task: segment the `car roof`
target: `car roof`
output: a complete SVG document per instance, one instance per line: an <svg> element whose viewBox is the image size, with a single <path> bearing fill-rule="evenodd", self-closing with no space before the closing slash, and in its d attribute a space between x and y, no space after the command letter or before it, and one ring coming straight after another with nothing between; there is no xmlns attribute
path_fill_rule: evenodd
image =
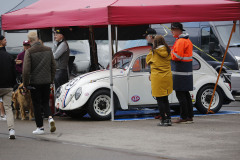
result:
<svg viewBox="0 0 240 160"><path fill-rule="evenodd" d="M150 51L151 47L152 46L139 46L141 47L137 47L129 48L118 52L127 52L125 51L130 52L131 52L135 55L139 55L146 54Z"/></svg>

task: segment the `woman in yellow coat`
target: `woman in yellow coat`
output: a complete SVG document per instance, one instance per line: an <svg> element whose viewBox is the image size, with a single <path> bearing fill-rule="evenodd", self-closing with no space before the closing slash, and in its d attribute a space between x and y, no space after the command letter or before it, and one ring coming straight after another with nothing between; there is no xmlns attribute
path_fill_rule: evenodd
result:
<svg viewBox="0 0 240 160"><path fill-rule="evenodd" d="M171 69L170 60L171 62L171 56L170 52L171 50L164 40L163 36L159 35L158 35L154 38L153 43L153 48L149 53L146 58L146 61L148 65L150 65L151 69L151 73L150 78L151 82L152 94L153 97L156 97L158 105L160 112L161 120L159 125L162 126L170 126L172 125L171 121L170 108L168 99L168 95L172 93L173 89L173 83Z"/></svg>

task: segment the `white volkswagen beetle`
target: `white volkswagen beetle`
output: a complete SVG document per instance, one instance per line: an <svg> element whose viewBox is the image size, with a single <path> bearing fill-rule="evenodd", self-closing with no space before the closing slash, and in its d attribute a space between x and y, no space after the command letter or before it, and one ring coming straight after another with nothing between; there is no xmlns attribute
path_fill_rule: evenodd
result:
<svg viewBox="0 0 240 160"><path fill-rule="evenodd" d="M150 69L146 62L146 56L148 53L150 48L146 46L144 47L139 47L127 49L116 53L113 59L113 72L114 108L120 110L127 110L132 108L147 107L147 108L156 107L157 103L154 97L152 97L151 90L151 83L149 80ZM94 120L103 120L110 119L111 115L110 100L109 69L86 73L75 78L58 88L56 95L55 107L65 111L70 117L81 117L88 113ZM199 112L206 114L218 73L205 61L195 53L193 55L193 68L194 90L191 92L193 103ZM223 104L227 104L234 100L234 99L231 93L229 84L225 83L220 78L211 109L216 113L220 110ZM174 92L169 97L169 101L171 105L179 103Z"/></svg>

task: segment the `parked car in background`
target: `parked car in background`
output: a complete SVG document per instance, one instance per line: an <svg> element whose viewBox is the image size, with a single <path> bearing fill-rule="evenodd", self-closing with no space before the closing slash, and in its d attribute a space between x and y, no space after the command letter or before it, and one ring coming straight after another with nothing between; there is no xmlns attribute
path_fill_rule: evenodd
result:
<svg viewBox="0 0 240 160"><path fill-rule="evenodd" d="M193 47L194 51L197 53L206 61L217 71L219 71L223 58L229 38L232 29L233 23L232 21L220 21L218 22L189 22L183 23L184 28L186 33L189 33L191 42L197 47ZM223 68L223 72L227 72L227 70L239 70L240 64L240 43L239 22L238 20L235 33L233 34L232 38L225 61ZM155 24L150 26L155 29L156 29L157 33L165 36L166 41L170 45L174 44L175 40L172 36L170 29L170 24L166 24L158 25L160 24Z"/></svg>
<svg viewBox="0 0 240 160"><path fill-rule="evenodd" d="M133 108L139 108L143 107L147 108L156 107L157 103L154 97L152 97L151 90L151 83L149 80L150 69L146 62L146 55L148 54L150 47L147 46L141 47L132 48L120 51L114 55L113 62L113 76L114 104L115 110L127 110ZM56 96L55 107L65 111L70 117L81 117L88 113L93 119L102 120L110 119L111 116L109 84L109 70L105 69L81 75L71 80L70 82L63 85L56 91ZM205 61L198 54L194 53L193 56L193 67L194 89L191 93L194 106L202 113L206 113L207 111L217 77L218 73ZM216 92L213 101L211 109L215 112L218 112L221 108L223 104L227 104L234 100L234 99L230 91L230 86L220 78ZM179 103L174 92L169 97L170 104L173 105Z"/></svg>

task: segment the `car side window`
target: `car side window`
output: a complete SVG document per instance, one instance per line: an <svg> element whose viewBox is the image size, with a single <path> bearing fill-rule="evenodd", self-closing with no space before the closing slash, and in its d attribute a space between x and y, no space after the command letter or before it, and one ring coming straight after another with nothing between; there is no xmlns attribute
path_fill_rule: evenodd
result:
<svg viewBox="0 0 240 160"><path fill-rule="evenodd" d="M193 58L193 61L192 66L193 70L199 70L201 67L200 63L197 59Z"/></svg>
<svg viewBox="0 0 240 160"><path fill-rule="evenodd" d="M132 70L134 72L150 72L150 67L147 65L146 60L146 55L143 56L139 57L135 60L135 61L133 65Z"/></svg>
<svg viewBox="0 0 240 160"><path fill-rule="evenodd" d="M204 27L206 28L202 28L201 39L201 49L207 52L209 52L209 48L210 36L210 27Z"/></svg>
<svg viewBox="0 0 240 160"><path fill-rule="evenodd" d="M211 55L215 57L219 57L221 56L220 51L219 42L217 38L210 27L204 27L203 29L202 27L201 40L201 49L206 52L211 54Z"/></svg>

